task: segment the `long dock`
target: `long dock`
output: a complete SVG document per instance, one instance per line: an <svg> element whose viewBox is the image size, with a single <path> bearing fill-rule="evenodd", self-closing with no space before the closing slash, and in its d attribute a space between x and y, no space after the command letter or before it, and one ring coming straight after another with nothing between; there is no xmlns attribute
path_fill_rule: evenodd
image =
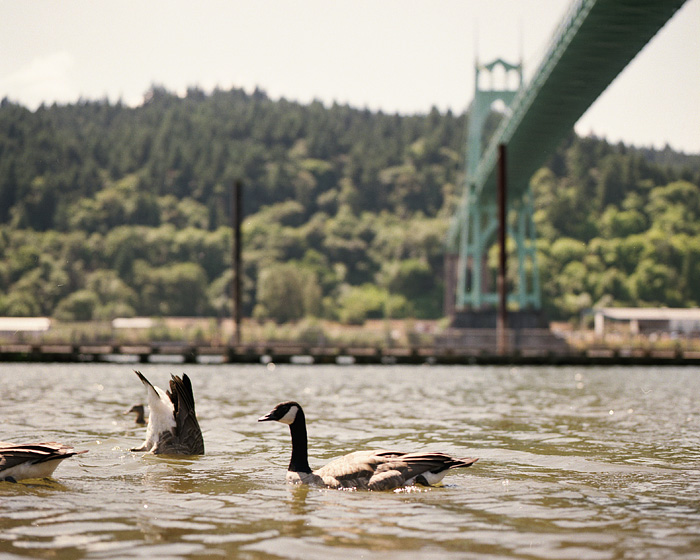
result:
<svg viewBox="0 0 700 560"><path fill-rule="evenodd" d="M234 346L210 346L183 344L110 344L0 344L0 362L102 362L143 363L243 363L342 364L434 364L455 365L488 364L597 365L700 365L700 352L677 349L659 350L592 348L582 351L567 350L527 349L499 354L494 349L434 346L394 347L376 347L324 346L294 343L265 343Z"/></svg>

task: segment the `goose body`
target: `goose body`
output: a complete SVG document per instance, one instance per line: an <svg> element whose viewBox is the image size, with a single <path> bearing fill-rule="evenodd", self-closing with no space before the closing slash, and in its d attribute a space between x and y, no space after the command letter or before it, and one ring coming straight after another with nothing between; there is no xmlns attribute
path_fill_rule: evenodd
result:
<svg viewBox="0 0 700 560"><path fill-rule="evenodd" d="M16 481L26 479L37 479L50 477L61 462L69 457L87 452L87 450L75 451L73 447L53 442L18 444L0 442L0 480Z"/></svg>
<svg viewBox="0 0 700 560"><path fill-rule="evenodd" d="M164 391L160 388L151 384L139 371L134 371L147 389L148 406L150 410L146 433L146 440L140 448L132 449L132 451L144 451L156 454L185 455L193 455L204 454L204 445L201 430L196 417L194 399L191 382L186 373L181 377L172 374L168 391Z"/></svg>
<svg viewBox="0 0 700 560"><path fill-rule="evenodd" d="M443 453L431 452L407 453L380 449L354 452L336 459L319 469L312 471L308 463L308 445L304 411L298 403L291 401L278 404L278 406L257 421L277 421L289 425L292 441L292 456L286 477L287 482L314 485L337 489L344 488L375 490L389 490L404 486L419 484L428 486L440 483L449 469L472 466L478 459L473 458L455 459Z"/></svg>

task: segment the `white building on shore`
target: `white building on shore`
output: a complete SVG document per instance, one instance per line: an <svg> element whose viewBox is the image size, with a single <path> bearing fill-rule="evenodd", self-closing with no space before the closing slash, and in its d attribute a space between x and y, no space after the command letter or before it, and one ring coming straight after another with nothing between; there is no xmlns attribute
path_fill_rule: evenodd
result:
<svg viewBox="0 0 700 560"><path fill-rule="evenodd" d="M606 322L628 323L630 335L654 333L673 333L688 336L694 334L700 336L700 308L618 308L607 307L593 309L595 336L602 338L606 332Z"/></svg>

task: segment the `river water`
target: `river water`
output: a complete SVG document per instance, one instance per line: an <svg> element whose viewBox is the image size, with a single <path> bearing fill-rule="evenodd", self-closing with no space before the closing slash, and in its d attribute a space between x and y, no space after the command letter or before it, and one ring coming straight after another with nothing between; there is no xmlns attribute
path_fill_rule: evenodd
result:
<svg viewBox="0 0 700 560"><path fill-rule="evenodd" d="M207 454L198 458L165 458L128 451L142 443L145 430L122 412L145 397L145 391L129 364L0 364L0 441L60 441L90 452L62 462L51 481L0 482L0 559L29 558L218 558L314 560L375 558L534 559L697 559L700 555L700 368L470 367L415 366L189 365L144 364L140 369L154 384L165 387L170 373L188 372L192 380ZM344 492L286 485L284 477L290 454L289 428L277 423L258 424L256 420L280 401L291 399L303 403L308 421L311 465L318 467L336 456L361 448L425 449L481 458L473 468L449 473L442 487L386 492Z"/></svg>

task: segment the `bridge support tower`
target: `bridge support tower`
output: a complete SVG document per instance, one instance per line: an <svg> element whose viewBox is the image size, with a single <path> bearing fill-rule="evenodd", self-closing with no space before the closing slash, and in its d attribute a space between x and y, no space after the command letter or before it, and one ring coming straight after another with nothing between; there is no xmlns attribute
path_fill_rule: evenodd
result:
<svg viewBox="0 0 700 560"><path fill-rule="evenodd" d="M494 103L499 102L505 107L506 112L523 85L522 64L513 65L500 58L490 63L475 66L475 92L468 116L466 156L466 183L460 206L453 219L448 236L445 272L446 280L445 314L453 317L466 313L491 317L498 300L494 276L496 267L489 266L488 257L498 230L498 219L495 193L483 193L475 181L477 168L482 157L486 124ZM539 272L537 267L532 195L529 186L529 177L509 177L509 183L527 181L528 185L520 191L525 194L514 199L508 195L507 218L507 230L511 251L515 243L515 258L509 261L517 263L517 276L509 275L511 287L515 280L515 288L508 291L508 303L510 308L522 313L529 309L538 312L541 307Z"/></svg>

